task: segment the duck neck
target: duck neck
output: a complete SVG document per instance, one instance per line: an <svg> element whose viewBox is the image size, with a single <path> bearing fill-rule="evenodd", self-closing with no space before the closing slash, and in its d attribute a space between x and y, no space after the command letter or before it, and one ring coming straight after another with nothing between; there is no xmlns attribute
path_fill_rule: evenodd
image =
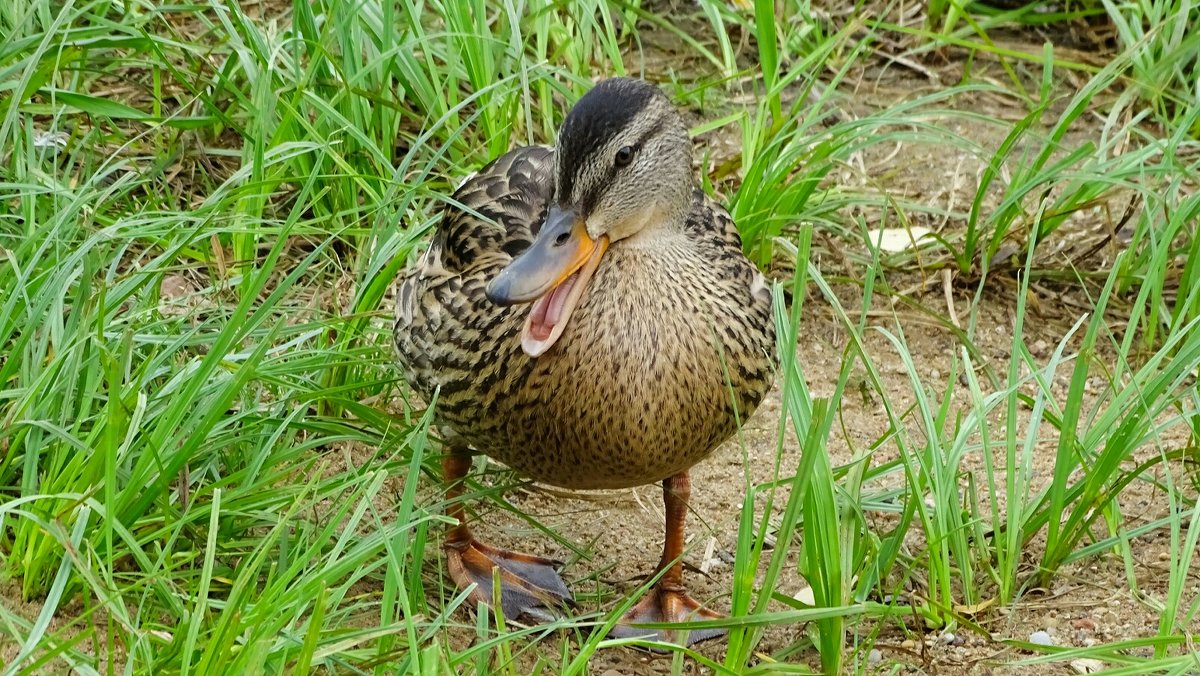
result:
<svg viewBox="0 0 1200 676"><path fill-rule="evenodd" d="M632 249L640 249L651 248L657 249L672 248L684 243L689 208L685 207L678 208L662 208L654 211L635 232L624 239L623 244Z"/></svg>
<svg viewBox="0 0 1200 676"><path fill-rule="evenodd" d="M682 222L670 222L664 221L642 229L622 242L622 246L630 250L671 251L684 247L687 243Z"/></svg>

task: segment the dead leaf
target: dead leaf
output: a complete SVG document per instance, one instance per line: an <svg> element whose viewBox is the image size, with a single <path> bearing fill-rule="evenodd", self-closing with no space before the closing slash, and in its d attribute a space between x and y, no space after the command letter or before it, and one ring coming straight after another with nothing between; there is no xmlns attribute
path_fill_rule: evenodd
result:
<svg viewBox="0 0 1200 676"><path fill-rule="evenodd" d="M923 239L931 235L933 231L929 228L920 226L914 226L907 228L887 228L868 231L867 237L869 242L878 246L881 251L893 253L905 251L921 245Z"/></svg>
<svg viewBox="0 0 1200 676"><path fill-rule="evenodd" d="M994 597L976 604L966 605L956 604L954 607L955 612L965 615L972 616L976 615L991 607L996 603L996 598Z"/></svg>
<svg viewBox="0 0 1200 676"><path fill-rule="evenodd" d="M1084 674L1101 672L1105 669L1105 664L1099 660L1090 658L1080 658L1070 662L1070 666L1074 669L1076 673Z"/></svg>

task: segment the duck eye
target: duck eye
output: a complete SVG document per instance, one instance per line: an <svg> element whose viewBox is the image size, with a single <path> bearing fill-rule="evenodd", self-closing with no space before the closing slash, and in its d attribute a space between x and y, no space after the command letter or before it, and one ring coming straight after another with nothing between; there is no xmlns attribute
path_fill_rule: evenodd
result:
<svg viewBox="0 0 1200 676"><path fill-rule="evenodd" d="M568 240L570 236L570 233L564 232L558 235L555 240L555 246L561 246L565 244Z"/></svg>
<svg viewBox="0 0 1200 676"><path fill-rule="evenodd" d="M634 146L624 146L617 151L615 158L615 166L622 167L629 165L633 159L635 152Z"/></svg>

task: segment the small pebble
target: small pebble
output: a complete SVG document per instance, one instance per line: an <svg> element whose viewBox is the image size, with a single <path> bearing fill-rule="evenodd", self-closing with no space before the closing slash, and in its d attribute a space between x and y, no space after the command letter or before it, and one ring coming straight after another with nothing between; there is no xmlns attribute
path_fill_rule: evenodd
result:
<svg viewBox="0 0 1200 676"><path fill-rule="evenodd" d="M1030 348L1030 350L1033 355L1039 357L1044 357L1048 355L1050 351L1049 343L1043 339L1037 339Z"/></svg>
<svg viewBox="0 0 1200 676"><path fill-rule="evenodd" d="M1041 646L1050 646L1054 645L1052 638L1046 631L1039 630L1032 633L1029 637L1029 642Z"/></svg>
<svg viewBox="0 0 1200 676"><path fill-rule="evenodd" d="M1073 628L1090 632L1095 630L1095 623L1092 619L1085 617L1075 620L1072 624Z"/></svg>
<svg viewBox="0 0 1200 676"><path fill-rule="evenodd" d="M868 664L879 664L882 660L882 653L877 649L873 649L869 651L868 658Z"/></svg>
<svg viewBox="0 0 1200 676"><path fill-rule="evenodd" d="M909 639L905 639L901 644L901 648L908 650L913 650L918 646L915 640Z"/></svg>
<svg viewBox="0 0 1200 676"><path fill-rule="evenodd" d="M702 570L707 573L716 573L725 569L727 565L724 561L719 558L715 558L706 560L702 566Z"/></svg>
<svg viewBox="0 0 1200 676"><path fill-rule="evenodd" d="M946 632L940 635L941 641L946 644L952 644L955 642L956 638L955 634L951 632Z"/></svg>
<svg viewBox="0 0 1200 676"><path fill-rule="evenodd" d="M1158 558L1159 562L1165 562L1170 560L1171 556L1169 552L1164 551L1159 553Z"/></svg>

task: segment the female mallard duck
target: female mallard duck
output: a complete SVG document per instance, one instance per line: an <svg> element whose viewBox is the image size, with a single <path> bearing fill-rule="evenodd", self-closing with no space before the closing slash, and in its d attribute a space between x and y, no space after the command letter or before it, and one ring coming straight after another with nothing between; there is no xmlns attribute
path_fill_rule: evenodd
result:
<svg viewBox="0 0 1200 676"><path fill-rule="evenodd" d="M620 488L663 481L667 533L653 592L637 603L613 632L616 636L670 636L630 625L717 616L687 595L682 583L684 525L690 488L688 470L735 432L739 419L753 412L771 385L776 349L769 288L745 255L730 215L694 185L690 142L684 121L659 89L640 80L617 77L597 84L566 116L555 148L525 147L507 153L467 180L455 193L425 257L400 283L395 338L409 383L435 405L450 449L443 468L453 498L459 496L472 451L483 452L537 481L574 489ZM491 604L493 568L500 568L502 610L509 617L542 615L573 598L550 560L499 549L477 540L466 525L462 505L453 502L448 514L459 521L446 535L449 575L463 589L475 584L474 600ZM720 631L695 631L689 642L720 635Z"/></svg>

